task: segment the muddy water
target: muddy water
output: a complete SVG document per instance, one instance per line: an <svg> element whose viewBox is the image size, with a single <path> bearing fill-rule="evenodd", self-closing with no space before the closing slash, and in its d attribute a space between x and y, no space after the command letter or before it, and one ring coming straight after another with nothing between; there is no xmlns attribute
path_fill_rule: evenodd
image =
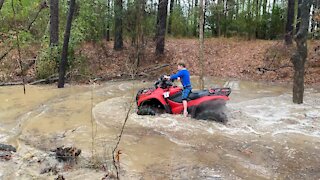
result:
<svg viewBox="0 0 320 180"><path fill-rule="evenodd" d="M0 179L52 179L57 176L52 173L39 174L47 166L57 165L61 174L67 179L100 179L107 173L101 168L91 168L104 165L105 169L114 170L111 161L111 153L130 105L133 104L133 110L129 113L129 117L119 148L122 153L120 157L120 174L123 179L320 179L320 173L320 137L320 90L313 88L306 88L304 105L296 105L291 103L291 87L286 86L240 81L222 80L206 78L206 87L231 87L233 91L227 106L229 121L227 125L206 121L200 121L178 115L140 116L135 114L135 105L132 101L135 94L139 88L151 86L152 82L129 81L125 82L108 82L101 85L81 86L68 86L63 89L57 89L53 86L27 86L27 95L23 95L22 87L0 87L0 143L13 144L18 149L10 161L0 161ZM56 162L50 150L63 145L68 146L74 146L82 150L78 163L71 168L66 168Z"/></svg>

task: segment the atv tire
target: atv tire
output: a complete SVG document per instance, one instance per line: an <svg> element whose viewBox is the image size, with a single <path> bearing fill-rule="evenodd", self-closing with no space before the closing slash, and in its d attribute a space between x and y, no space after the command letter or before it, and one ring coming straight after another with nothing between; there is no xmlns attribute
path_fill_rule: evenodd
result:
<svg viewBox="0 0 320 180"><path fill-rule="evenodd" d="M142 105L144 106L140 106L138 109L137 114L140 115L154 115L152 116L156 115L156 111L154 110L152 106L148 105Z"/></svg>
<svg viewBox="0 0 320 180"><path fill-rule="evenodd" d="M212 101L203 103L198 106L195 112L194 117L196 119L207 120L211 120L223 123L224 124L228 121L227 116L225 113L225 101L223 100L219 100L215 101Z"/></svg>
<svg viewBox="0 0 320 180"><path fill-rule="evenodd" d="M195 118L198 119L207 120L211 120L223 123L226 123L227 121L227 117L225 113L223 112L218 112L215 110L205 110L197 114Z"/></svg>

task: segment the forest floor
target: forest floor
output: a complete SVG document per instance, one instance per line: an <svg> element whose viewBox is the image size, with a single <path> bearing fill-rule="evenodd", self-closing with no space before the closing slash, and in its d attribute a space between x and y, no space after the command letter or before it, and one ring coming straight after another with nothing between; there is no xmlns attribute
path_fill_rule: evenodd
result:
<svg viewBox="0 0 320 180"><path fill-rule="evenodd" d="M168 38L165 43L165 55L161 56L156 56L154 52L155 43L150 39L144 48L140 48L140 58L138 67L134 69L137 55L135 48L126 42L122 51L113 51L113 42L101 41L96 43L90 42L83 43L76 51L76 57L72 64L72 69L69 74L73 83L84 83L89 82L89 79L99 79L106 80L116 78L126 78L131 77L136 74L141 78L153 78L162 74L170 74L176 72L176 63L183 60L187 65L192 75L199 75L199 41L196 39L182 39ZM284 45L283 41L255 40L249 41L237 38L211 38L205 39L204 62L204 71L206 76L211 76L247 80L271 82L292 82L293 72L293 68L290 59L294 51L294 47L288 47ZM320 41L308 41L308 59L306 64L305 83L311 85L320 85ZM16 50L12 50L4 59L0 60L0 82L19 81L22 77L18 60L18 54ZM21 55L24 67L27 66L27 71L25 75L28 82L36 79L36 66L38 59L38 46L34 45L23 50ZM167 64L170 65L162 69L161 67ZM36 60L33 64L30 60ZM1 51L0 55L4 54Z"/></svg>

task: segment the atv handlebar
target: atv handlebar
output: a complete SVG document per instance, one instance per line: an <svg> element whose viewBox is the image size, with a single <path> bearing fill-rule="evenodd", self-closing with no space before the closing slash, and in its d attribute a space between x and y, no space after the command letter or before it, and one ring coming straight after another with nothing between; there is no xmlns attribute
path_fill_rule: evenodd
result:
<svg viewBox="0 0 320 180"><path fill-rule="evenodd" d="M154 85L156 89L157 88L160 87L160 88L165 89L171 86L173 86L173 85L172 81L169 80L164 77L164 75L161 75L163 76L159 76L161 77L156 81Z"/></svg>

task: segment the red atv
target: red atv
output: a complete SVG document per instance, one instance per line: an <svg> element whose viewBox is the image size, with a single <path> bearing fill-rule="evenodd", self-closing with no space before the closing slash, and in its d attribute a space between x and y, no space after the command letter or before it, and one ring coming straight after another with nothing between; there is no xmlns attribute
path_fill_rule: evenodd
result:
<svg viewBox="0 0 320 180"><path fill-rule="evenodd" d="M138 108L137 114L142 115L154 115L160 113L180 114L183 112L182 95L182 90L180 87L174 86L172 82L162 77L159 80L155 82L154 87L141 89L138 92L136 96L136 100ZM195 91L191 93L188 98L188 111L192 118L208 120L214 120L219 122L226 123L227 121L227 117L224 111L226 102L229 98L228 97L231 92L231 88L212 88L208 90Z"/></svg>

